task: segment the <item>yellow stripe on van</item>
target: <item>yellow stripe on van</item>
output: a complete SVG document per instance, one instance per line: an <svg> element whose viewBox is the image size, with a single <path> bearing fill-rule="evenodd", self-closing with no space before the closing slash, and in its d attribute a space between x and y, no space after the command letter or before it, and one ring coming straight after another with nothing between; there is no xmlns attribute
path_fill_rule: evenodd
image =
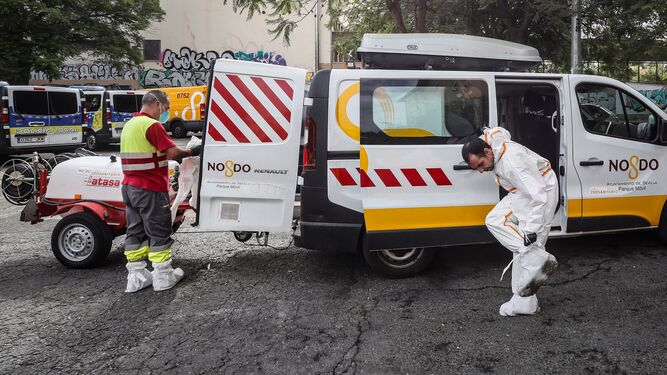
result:
<svg viewBox="0 0 667 375"><path fill-rule="evenodd" d="M481 205L479 206L424 207L420 208L401 208L369 209L364 211L367 231L378 231L408 229L416 229L439 228L473 226L484 226L486 215L493 209L494 205Z"/></svg>
<svg viewBox="0 0 667 375"><path fill-rule="evenodd" d="M583 203L583 217L615 216L626 215L641 217L647 220L650 224L655 226L659 224L661 214L663 206L667 197L666 195L658 195L654 196L642 196L615 198L607 198L585 199Z"/></svg>
<svg viewBox="0 0 667 375"><path fill-rule="evenodd" d="M395 208L369 209L364 211L367 231L403 230L476 226L485 226L485 216L493 209L494 205L481 205L479 206L425 207L419 208ZM631 197L584 199L583 206L580 199L568 200L568 217L573 218L586 217L615 216L635 216L645 218L652 226L659 225L662 209L667 197L663 195Z"/></svg>
<svg viewBox="0 0 667 375"><path fill-rule="evenodd" d="M12 136L17 134L21 135L40 134L59 134L78 133L82 133L82 126L88 126L86 125L79 124L77 125L68 125L50 126L46 125L38 127L12 127L9 129Z"/></svg>
<svg viewBox="0 0 667 375"><path fill-rule="evenodd" d="M580 218L582 215L582 203L581 199L571 199L573 200L568 200L568 212L567 216L570 218Z"/></svg>

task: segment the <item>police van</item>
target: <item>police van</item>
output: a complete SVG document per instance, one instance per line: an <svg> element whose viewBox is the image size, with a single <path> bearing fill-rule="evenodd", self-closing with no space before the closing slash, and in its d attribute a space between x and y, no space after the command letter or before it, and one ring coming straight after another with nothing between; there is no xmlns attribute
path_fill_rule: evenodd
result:
<svg viewBox="0 0 667 375"><path fill-rule="evenodd" d="M297 245L309 249L361 252L372 269L389 277L406 277L422 271L434 259L435 249L453 245L490 242L494 239L485 227L485 216L505 194L492 173L479 174L462 161L461 148L467 137L481 135L484 127L505 127L515 140L548 159L559 180L561 198L552 225L552 238L622 230L655 229L667 240L667 215L663 214L667 195L667 115L637 91L622 82L600 76L530 73L526 71L542 62L536 48L487 38L442 34L365 35L358 50L364 69L317 71L306 98L303 93L305 70L230 60L217 60L212 69L199 185L198 222L203 230L273 232L291 229L302 111L306 111L300 217L294 235Z"/></svg>
<svg viewBox="0 0 667 375"><path fill-rule="evenodd" d="M141 103L144 93L140 91L112 90L87 89L84 93L87 107L88 118L86 138L86 148L93 150L97 149L100 144L107 144L120 142L120 136L123 127L126 122L131 119L133 114L141 109Z"/></svg>
<svg viewBox="0 0 667 375"><path fill-rule="evenodd" d="M35 151L57 151L72 150L82 145L84 132L87 125L83 108L83 96L79 90L70 88L46 86L23 86L1 85L0 90L0 155L29 153Z"/></svg>

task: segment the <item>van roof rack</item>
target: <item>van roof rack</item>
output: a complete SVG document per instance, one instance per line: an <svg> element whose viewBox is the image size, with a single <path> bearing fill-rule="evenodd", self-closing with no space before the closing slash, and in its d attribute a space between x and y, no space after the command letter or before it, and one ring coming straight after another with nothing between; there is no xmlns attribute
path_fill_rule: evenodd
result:
<svg viewBox="0 0 667 375"><path fill-rule="evenodd" d="M365 34L357 51L358 56L362 63L364 68L371 69L443 70L506 71L526 71L542 62L538 50L529 46L503 40L467 35L435 33L428 34L410 33L403 34Z"/></svg>

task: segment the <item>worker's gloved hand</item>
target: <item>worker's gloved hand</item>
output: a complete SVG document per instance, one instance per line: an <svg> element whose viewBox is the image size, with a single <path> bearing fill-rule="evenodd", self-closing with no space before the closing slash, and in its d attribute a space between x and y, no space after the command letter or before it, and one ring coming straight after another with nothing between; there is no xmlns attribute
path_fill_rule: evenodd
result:
<svg viewBox="0 0 667 375"><path fill-rule="evenodd" d="M537 238L537 234L535 233L524 232L524 246L528 246L536 242Z"/></svg>
<svg viewBox="0 0 667 375"><path fill-rule="evenodd" d="M191 148L191 156L199 156L201 154L201 150L202 146L200 145L198 145Z"/></svg>

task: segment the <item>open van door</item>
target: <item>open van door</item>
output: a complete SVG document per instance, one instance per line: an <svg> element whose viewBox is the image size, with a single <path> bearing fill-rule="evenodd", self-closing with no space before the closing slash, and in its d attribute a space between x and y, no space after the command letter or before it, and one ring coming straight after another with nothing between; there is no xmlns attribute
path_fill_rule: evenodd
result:
<svg viewBox="0 0 667 375"><path fill-rule="evenodd" d="M295 196L306 70L251 62L220 59L215 62L210 84L201 168L198 221L202 230L277 232L289 230L293 213Z"/></svg>

